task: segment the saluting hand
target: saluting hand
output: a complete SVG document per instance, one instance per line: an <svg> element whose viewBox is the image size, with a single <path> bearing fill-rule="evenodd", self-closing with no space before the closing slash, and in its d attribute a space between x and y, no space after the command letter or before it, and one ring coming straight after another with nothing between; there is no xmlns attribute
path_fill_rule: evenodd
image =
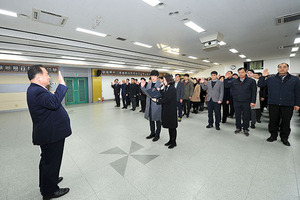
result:
<svg viewBox="0 0 300 200"><path fill-rule="evenodd" d="M61 71L59 71L58 74L58 83L64 85L65 85L65 82L61 74Z"/></svg>
<svg viewBox="0 0 300 200"><path fill-rule="evenodd" d="M264 76L268 76L269 74L269 72L267 68L263 71L262 75Z"/></svg>
<svg viewBox="0 0 300 200"><path fill-rule="evenodd" d="M294 106L294 110L297 111L298 111L300 107L298 106Z"/></svg>
<svg viewBox="0 0 300 200"><path fill-rule="evenodd" d="M255 107L255 103L250 103L250 107L253 107L251 108Z"/></svg>

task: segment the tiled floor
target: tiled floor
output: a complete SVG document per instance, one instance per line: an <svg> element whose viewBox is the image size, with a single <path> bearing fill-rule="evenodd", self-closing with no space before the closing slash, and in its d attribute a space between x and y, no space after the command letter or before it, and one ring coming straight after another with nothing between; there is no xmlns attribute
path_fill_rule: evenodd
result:
<svg viewBox="0 0 300 200"><path fill-rule="evenodd" d="M204 128L207 124L207 111L183 119L179 125L178 132L177 147L171 151L163 145L168 139L168 129L162 129L161 138L157 143L144 139L149 133L149 124L138 111L123 110L114 107L113 101L104 103L79 105L66 107L70 116L73 133L66 141L65 149L61 172L64 179L60 184L61 187L70 187L70 192L59 199L82 200L245 200L299 200L300 168L300 117L295 114L292 120L291 147L286 147L279 141L269 143L265 141L269 135L267 131L267 118L263 117L263 123L257 125L256 130L250 130L250 136L246 137L242 134L234 135L234 120L230 118L227 124L221 124L221 131ZM32 124L28 111L0 113L0 199L12 200L16 199L21 200L42 199L38 186L38 167L40 150L38 146L33 146L31 142L31 132Z"/></svg>

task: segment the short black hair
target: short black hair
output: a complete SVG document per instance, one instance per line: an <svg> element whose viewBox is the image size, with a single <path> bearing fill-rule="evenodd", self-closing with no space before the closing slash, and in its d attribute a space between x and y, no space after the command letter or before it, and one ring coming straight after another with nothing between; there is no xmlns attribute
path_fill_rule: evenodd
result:
<svg viewBox="0 0 300 200"><path fill-rule="evenodd" d="M190 75L186 73L186 74L183 75L189 77L189 76Z"/></svg>
<svg viewBox="0 0 300 200"><path fill-rule="evenodd" d="M151 80L151 77L149 77L149 80Z"/></svg>
<svg viewBox="0 0 300 200"><path fill-rule="evenodd" d="M45 68L44 67L43 65L32 65L34 66L30 66L28 70L28 74L27 72L29 80L31 80L35 78L36 74L43 74L43 72L41 68Z"/></svg>
<svg viewBox="0 0 300 200"><path fill-rule="evenodd" d="M129 78L125 79L129 81Z"/></svg>
<svg viewBox="0 0 300 200"><path fill-rule="evenodd" d="M242 70L244 70L246 73L246 69L243 67L242 67L238 69L238 72Z"/></svg>
<svg viewBox="0 0 300 200"><path fill-rule="evenodd" d="M132 81L132 79L135 80L135 78L131 78Z"/></svg>
<svg viewBox="0 0 300 200"><path fill-rule="evenodd" d="M239 76L237 75L239 74L235 73L234 72L233 77L234 75Z"/></svg>
<svg viewBox="0 0 300 200"><path fill-rule="evenodd" d="M250 71L254 74L255 73L254 70L250 69L248 70L247 71L247 72Z"/></svg>
<svg viewBox="0 0 300 200"><path fill-rule="evenodd" d="M117 79L115 79L115 81L120 81Z"/></svg>
<svg viewBox="0 0 300 200"><path fill-rule="evenodd" d="M179 74L175 74L175 78L177 76L181 77L181 75Z"/></svg>
<svg viewBox="0 0 300 200"><path fill-rule="evenodd" d="M232 75L233 73L233 71L229 70L231 71L227 71L230 72Z"/></svg>
<svg viewBox="0 0 300 200"><path fill-rule="evenodd" d="M159 76L159 79L163 79L163 76Z"/></svg>
<svg viewBox="0 0 300 200"><path fill-rule="evenodd" d="M143 77L140 79L145 81L147 80Z"/></svg>
<svg viewBox="0 0 300 200"><path fill-rule="evenodd" d="M217 71L213 71L212 70L211 75L213 74L218 75L218 72Z"/></svg>

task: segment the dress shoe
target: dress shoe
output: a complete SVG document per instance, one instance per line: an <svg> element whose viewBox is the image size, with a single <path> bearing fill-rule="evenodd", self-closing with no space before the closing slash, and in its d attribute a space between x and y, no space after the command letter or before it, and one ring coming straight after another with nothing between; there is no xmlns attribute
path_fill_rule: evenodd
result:
<svg viewBox="0 0 300 200"><path fill-rule="evenodd" d="M248 130L244 130L244 135L248 137L249 135L249 131Z"/></svg>
<svg viewBox="0 0 300 200"><path fill-rule="evenodd" d="M186 115L186 118L189 118L189 115Z"/></svg>
<svg viewBox="0 0 300 200"><path fill-rule="evenodd" d="M257 123L261 123L261 120L259 119L257 119Z"/></svg>
<svg viewBox="0 0 300 200"><path fill-rule="evenodd" d="M171 145L171 141L169 141L163 145L167 146Z"/></svg>
<svg viewBox="0 0 300 200"><path fill-rule="evenodd" d="M47 195L43 196L43 200L48 200L53 198L57 198L62 196L68 193L70 189L68 188L60 188L59 190L49 195Z"/></svg>
<svg viewBox="0 0 300 200"><path fill-rule="evenodd" d="M124 107L122 107L122 109L127 109Z"/></svg>
<svg viewBox="0 0 300 200"><path fill-rule="evenodd" d="M178 122L181 122L181 118L179 116L178 118Z"/></svg>
<svg viewBox="0 0 300 200"><path fill-rule="evenodd" d="M266 141L271 142L273 142L277 140L277 138L269 137L269 139L268 137Z"/></svg>
<svg viewBox="0 0 300 200"><path fill-rule="evenodd" d="M236 129L234 133L237 134L241 132L241 129Z"/></svg>
<svg viewBox="0 0 300 200"><path fill-rule="evenodd" d="M281 140L283 144L287 146L291 146L288 140L284 139L283 141L283 139Z"/></svg>
<svg viewBox="0 0 300 200"><path fill-rule="evenodd" d="M216 126L216 130L220 130L220 127L218 126Z"/></svg>
<svg viewBox="0 0 300 200"><path fill-rule="evenodd" d="M143 110L138 111L141 112L143 112Z"/></svg>
<svg viewBox="0 0 300 200"><path fill-rule="evenodd" d="M207 125L206 128L212 128L214 126L212 125Z"/></svg>
<svg viewBox="0 0 300 200"><path fill-rule="evenodd" d="M226 123L226 121L222 121L222 123Z"/></svg>
<svg viewBox="0 0 300 200"><path fill-rule="evenodd" d="M256 128L254 124L251 124L251 128L254 129Z"/></svg>
<svg viewBox="0 0 300 200"><path fill-rule="evenodd" d="M146 139L150 139L155 137L155 135L151 134L150 135L146 137Z"/></svg>
<svg viewBox="0 0 300 200"><path fill-rule="evenodd" d="M60 183L63 179L63 177L59 177L58 179L58 183Z"/></svg>
<svg viewBox="0 0 300 200"><path fill-rule="evenodd" d="M160 137L158 136L159 137L155 136L152 141L154 142L158 141Z"/></svg>
<svg viewBox="0 0 300 200"><path fill-rule="evenodd" d="M178 145L175 143L177 142L173 143L167 148L172 149L176 146Z"/></svg>
<svg viewBox="0 0 300 200"><path fill-rule="evenodd" d="M135 109L132 109L132 111L135 111Z"/></svg>

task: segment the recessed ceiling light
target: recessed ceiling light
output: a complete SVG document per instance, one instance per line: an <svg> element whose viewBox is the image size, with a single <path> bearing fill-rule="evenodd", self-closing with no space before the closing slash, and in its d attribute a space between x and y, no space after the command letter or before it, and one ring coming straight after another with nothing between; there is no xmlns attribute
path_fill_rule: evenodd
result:
<svg viewBox="0 0 300 200"><path fill-rule="evenodd" d="M0 50L0 53L4 53L11 54L21 55L22 53L23 52L12 51Z"/></svg>
<svg viewBox="0 0 300 200"><path fill-rule="evenodd" d="M251 62L249 61L253 61L250 59L246 59L246 61Z"/></svg>
<svg viewBox="0 0 300 200"><path fill-rule="evenodd" d="M209 63L211 61L207 60L201 60L204 62Z"/></svg>
<svg viewBox="0 0 300 200"><path fill-rule="evenodd" d="M133 44L144 47L148 48L152 48L152 46L138 42L134 42Z"/></svg>
<svg viewBox="0 0 300 200"><path fill-rule="evenodd" d="M137 69L151 69L148 67L136 66L138 67L134 67Z"/></svg>
<svg viewBox="0 0 300 200"><path fill-rule="evenodd" d="M155 6L161 3L159 0L143 0L144 2L154 7Z"/></svg>
<svg viewBox="0 0 300 200"><path fill-rule="evenodd" d="M213 64L217 65L221 65L218 63L213 63Z"/></svg>
<svg viewBox="0 0 300 200"><path fill-rule="evenodd" d="M289 57L293 57L297 54L294 53L289 55L291 56Z"/></svg>
<svg viewBox="0 0 300 200"><path fill-rule="evenodd" d="M191 21L184 23L185 25L199 33L205 31L205 30L193 22Z"/></svg>
<svg viewBox="0 0 300 200"><path fill-rule="evenodd" d="M299 47L293 47L291 51L291 52L295 52L299 50Z"/></svg>
<svg viewBox="0 0 300 200"><path fill-rule="evenodd" d="M103 66L108 67L122 68L126 68L125 67L124 65L113 64L107 63L108 64L103 64Z"/></svg>
<svg viewBox="0 0 300 200"><path fill-rule="evenodd" d="M233 53L237 53L239 52L235 49L229 49L229 51L231 51Z"/></svg>
<svg viewBox="0 0 300 200"><path fill-rule="evenodd" d="M192 56L188 56L188 58L193 59L197 59L197 57Z"/></svg>
<svg viewBox="0 0 300 200"><path fill-rule="evenodd" d="M220 44L218 45L224 46L222 45L226 45L226 43L224 41L222 41L218 43Z"/></svg>
<svg viewBox="0 0 300 200"><path fill-rule="evenodd" d="M246 58L246 56L242 54L240 55L239 56L239 57L244 58Z"/></svg>
<svg viewBox="0 0 300 200"><path fill-rule="evenodd" d="M106 34L97 32L88 30L86 29L80 28L76 28L76 31L82 32L94 35L102 37L106 37L108 35Z"/></svg>
<svg viewBox="0 0 300 200"><path fill-rule="evenodd" d="M9 16L13 17L17 17L17 13L5 10L0 9L0 14Z"/></svg>
<svg viewBox="0 0 300 200"><path fill-rule="evenodd" d="M299 38L295 38L294 43L295 44L296 44L300 43L300 36Z"/></svg>
<svg viewBox="0 0 300 200"><path fill-rule="evenodd" d="M122 62L110 61L108 62L111 63L124 65L126 63Z"/></svg>
<svg viewBox="0 0 300 200"><path fill-rule="evenodd" d="M86 60L83 58L74 57L66 56L62 56L60 57L64 59L68 59L81 60Z"/></svg>

